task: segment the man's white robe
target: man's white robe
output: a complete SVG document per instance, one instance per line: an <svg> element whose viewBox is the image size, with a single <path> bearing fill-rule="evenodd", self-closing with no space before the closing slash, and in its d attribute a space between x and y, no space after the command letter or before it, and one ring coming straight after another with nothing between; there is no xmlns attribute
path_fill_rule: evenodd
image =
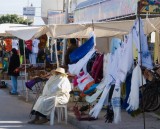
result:
<svg viewBox="0 0 160 129"><path fill-rule="evenodd" d="M64 104L68 103L70 95L69 93L71 90L71 85L67 77L66 77L59 75L54 75L52 76L51 76L44 87L42 95L38 98L33 108L33 110L37 111L44 115L50 115L51 112L53 107L54 107L55 103L55 96L56 98L56 103L60 104Z"/></svg>

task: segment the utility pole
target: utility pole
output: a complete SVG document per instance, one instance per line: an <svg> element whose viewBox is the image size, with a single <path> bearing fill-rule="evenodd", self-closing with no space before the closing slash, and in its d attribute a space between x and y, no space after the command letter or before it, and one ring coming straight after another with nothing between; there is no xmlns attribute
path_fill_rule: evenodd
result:
<svg viewBox="0 0 160 129"><path fill-rule="evenodd" d="M68 40L64 39L63 47L62 60L62 65L66 64L65 63L65 58L64 60L65 56L65 55L67 47L67 41ZM62 5L65 5L65 24L68 24L68 10L69 0L66 0L66 3ZM65 3L65 0L64 1Z"/></svg>
<svg viewBox="0 0 160 129"><path fill-rule="evenodd" d="M69 0L66 0L65 9L65 24L69 23L68 22L68 10Z"/></svg>

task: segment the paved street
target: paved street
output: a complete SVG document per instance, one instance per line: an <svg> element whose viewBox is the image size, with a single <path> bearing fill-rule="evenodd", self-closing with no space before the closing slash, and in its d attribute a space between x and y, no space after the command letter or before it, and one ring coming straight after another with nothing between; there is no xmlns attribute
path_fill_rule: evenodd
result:
<svg viewBox="0 0 160 129"><path fill-rule="evenodd" d="M74 103L69 103L68 106L68 124L62 123L57 123L57 120L55 120L55 125L50 127L49 123L42 125L30 125L26 123L29 119L29 114L32 106L31 99L30 97L30 102L26 102L24 98L25 97L13 96L9 95L9 88L6 89L0 89L0 129L14 129L12 128L18 129L22 129L20 128L27 129L49 129L53 128L60 129L106 129L144 129L143 121L143 117L142 114L141 114L136 117L131 117L126 111L122 110L121 114L122 118L122 120L119 124L109 123L105 123L104 114L105 116L105 110L102 110L97 121L79 121L76 119L72 110L72 107ZM145 113L145 119L146 125L145 129L160 129L160 117L155 116L154 113ZM24 88L19 85L21 85L20 81L18 88L20 92Z"/></svg>
<svg viewBox="0 0 160 129"><path fill-rule="evenodd" d="M8 94L9 90L7 89L0 89L0 129L45 129L54 129L52 128L59 129L76 129L76 128L69 124L66 125L65 123L56 123L55 121L55 125L51 126L50 127L49 123L42 125L33 125L27 124L27 122L29 119L29 113L31 109L32 105L31 103L28 103L23 100L21 100L21 97L10 95Z"/></svg>
<svg viewBox="0 0 160 129"><path fill-rule="evenodd" d="M95 121L79 121L75 120L74 115L73 115L71 119L71 113L70 116L70 120L69 122L81 129L144 129L143 121L143 117L141 113L139 116L138 116L134 118L129 115L129 114L125 112L127 111L123 111L121 112L122 120L121 122L117 124L111 123L105 123L104 114L106 113L103 111L102 110L99 116L99 119ZM160 119L156 118L158 117L153 116L150 114L146 114L145 116L146 120L145 118L146 125L145 129L160 129Z"/></svg>

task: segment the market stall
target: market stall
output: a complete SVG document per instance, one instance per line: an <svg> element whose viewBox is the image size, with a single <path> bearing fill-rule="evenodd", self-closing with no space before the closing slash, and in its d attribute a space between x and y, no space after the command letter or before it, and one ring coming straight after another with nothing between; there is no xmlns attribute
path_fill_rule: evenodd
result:
<svg viewBox="0 0 160 129"><path fill-rule="evenodd" d="M46 33L50 33L50 35L54 38L87 38L91 37L90 35L94 28L94 33L96 37L115 37L121 35L126 35L133 31L133 24L136 29L138 33L137 32L137 36L140 32L138 31L138 27L135 25L140 25L139 23L135 24L135 20L128 20L126 21L117 21L102 23L95 23L77 24L57 25L48 25L41 27L39 27L33 34L28 37L29 39L38 37L39 36L42 34ZM150 33L154 31L158 31L159 33L160 27L160 21L159 17L157 18L147 18L142 20L144 32L144 34L148 35ZM105 87L101 86L101 90L98 94L100 95L104 90L106 93L103 92L101 101L100 99L100 105L97 105L91 110L90 115L94 116L92 117L97 117L101 109L105 98L106 98L106 94L107 92L108 93L110 89L108 88L103 89ZM14 31L12 30L11 29L6 31L6 32L11 34L15 36L21 38L25 38L22 35L25 31L28 32L28 30L23 31L23 27ZM129 53L132 52L132 45L128 46L126 46L130 48L128 49L125 50ZM119 93L118 96L115 92L117 91L113 91L114 97L114 98L118 97L119 99ZM117 108L114 104L117 115L119 112L119 107ZM72 69L73 73L73 74L78 75L81 69L76 73ZM125 81L126 75L122 78L121 82L123 82ZM115 122L116 123L120 121L120 120L118 117ZM95 51L92 51L88 54L92 55ZM124 59L128 59L130 58L126 53L126 58ZM80 58L78 61L79 62L73 62L75 63L82 62ZM118 81L117 80L117 85L120 85L120 82ZM127 68L128 68L127 64L130 62L128 62L123 66L127 66ZM70 65L70 67L74 68L74 65ZM119 104L116 99L115 98L115 102L118 104ZM85 89L81 89L82 92ZM115 65L117 62L116 61L115 59ZM139 49L139 48L140 47L136 48ZM125 62L121 63L124 64L124 63ZM128 65L131 66L131 64ZM131 34L130 37L131 39ZM133 40L132 38L131 41ZM88 57L87 60L88 62ZM83 63L84 64L87 62Z"/></svg>
<svg viewBox="0 0 160 129"><path fill-rule="evenodd" d="M0 63L3 64L3 62L7 64L8 60L7 56L4 61L3 57L4 59L4 51L8 51L10 48L6 46L6 48L4 48L4 42L2 41L6 41L7 43L7 40L9 45L10 43L10 42L14 37L14 36L6 32L6 30L7 30L14 27L24 27L28 25L19 24L7 23L2 23L4 24L0 24L0 42L1 40L0 45L0 49L1 47L0 52ZM6 73L3 73L2 80L3 80L5 79L3 78L8 79L8 77ZM7 71L2 68L1 69L3 71ZM3 86L5 83L5 81L1 81L4 83Z"/></svg>

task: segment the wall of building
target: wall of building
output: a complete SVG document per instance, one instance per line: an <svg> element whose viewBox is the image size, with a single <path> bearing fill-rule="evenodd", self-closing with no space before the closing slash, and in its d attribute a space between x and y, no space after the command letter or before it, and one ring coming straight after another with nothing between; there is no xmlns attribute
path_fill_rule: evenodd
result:
<svg viewBox="0 0 160 129"><path fill-rule="evenodd" d="M99 2L95 1L97 0L91 0L95 2L95 4L91 2L87 2L87 0L85 5L85 3L81 4L83 6L78 6L74 12L74 21L77 22L91 22L92 20L95 21L106 20L104 19L115 18L121 16L125 16L138 13L137 12L137 0L99 0Z"/></svg>
<svg viewBox="0 0 160 129"><path fill-rule="evenodd" d="M48 15L48 13L51 12L55 11L58 12L63 12L64 8L63 0L41 0L41 16L45 23L47 24L48 20L47 21Z"/></svg>

